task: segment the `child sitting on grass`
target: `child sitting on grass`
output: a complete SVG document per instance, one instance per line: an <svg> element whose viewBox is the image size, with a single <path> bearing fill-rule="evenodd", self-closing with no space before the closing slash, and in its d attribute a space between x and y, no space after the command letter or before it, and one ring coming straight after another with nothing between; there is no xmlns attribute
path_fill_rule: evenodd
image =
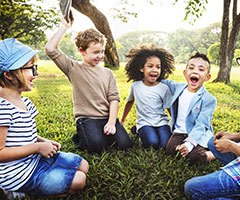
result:
<svg viewBox="0 0 240 200"><path fill-rule="evenodd" d="M89 168L88 162L78 155L71 153L60 152L61 145L58 142L46 139L37 135L37 129L35 119L38 112L33 103L27 98L22 96L22 92L32 91L34 82L38 74L35 54L39 51L34 50L12 38L0 41L0 86L2 87L0 91L0 188L5 190L9 195L13 192L26 193L34 195L60 195L84 189L86 181L86 174ZM20 196L14 194L13 196Z"/></svg>
<svg viewBox="0 0 240 200"><path fill-rule="evenodd" d="M207 91L204 86L203 83L211 78L210 69L210 62L206 55L198 53L189 58L189 60L183 73L187 83L177 83L173 81L166 80L162 81L167 84L171 89L173 93L173 100L171 108L172 126L173 134L169 140L166 149L166 154L175 154L179 151L182 157L187 157L190 159L190 163L194 163L198 162L205 163L214 159L213 154L207 148L207 144L209 140L213 135L213 131L211 123L213 113L216 107L216 98Z"/></svg>
<svg viewBox="0 0 240 200"><path fill-rule="evenodd" d="M133 80L124 110L121 121L122 125L136 100L137 119L136 124L137 131L144 148L151 147L156 149L160 147L166 148L167 143L171 135L171 132L169 124L169 119L165 111L165 109L170 107L172 98L171 92L169 88L166 84L159 82L163 79L167 78L169 74L171 74L174 68L174 57L164 49L153 46L149 47L143 47L130 50L126 57L130 59L126 65L126 72L128 76L128 81Z"/></svg>
<svg viewBox="0 0 240 200"><path fill-rule="evenodd" d="M132 146L132 142L126 131L117 118L119 102L120 99L115 77L113 71L100 65L100 64L104 57L105 46L106 42L105 36L93 29L89 29L78 33L76 37L76 45L83 59L83 62L76 61L71 59L58 49L58 46L67 29L71 27L71 22L67 23L66 19L62 19L62 24L55 34L51 37L46 46L46 53L55 63L68 78L72 85L73 89L73 98L74 112L76 120L77 134L73 137L73 141L79 146L81 150L86 150L89 152L101 153L103 150L113 146L119 149L126 150Z"/></svg>
<svg viewBox="0 0 240 200"><path fill-rule="evenodd" d="M208 143L209 149L213 152L214 156L222 162L225 166L219 170L209 174L192 178L185 183L185 193L188 198L193 200L202 199L240 199L240 142L240 134L232 134L227 132L219 131L215 136L210 139Z"/></svg>

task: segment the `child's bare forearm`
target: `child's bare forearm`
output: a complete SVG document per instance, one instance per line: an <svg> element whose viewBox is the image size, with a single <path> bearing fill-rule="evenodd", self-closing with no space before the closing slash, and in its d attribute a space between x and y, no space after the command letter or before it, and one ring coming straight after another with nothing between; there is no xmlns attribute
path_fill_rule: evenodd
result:
<svg viewBox="0 0 240 200"><path fill-rule="evenodd" d="M127 117L129 112L130 112L133 105L134 101L128 101L125 106L124 109L121 120L121 123L124 123L126 118Z"/></svg>

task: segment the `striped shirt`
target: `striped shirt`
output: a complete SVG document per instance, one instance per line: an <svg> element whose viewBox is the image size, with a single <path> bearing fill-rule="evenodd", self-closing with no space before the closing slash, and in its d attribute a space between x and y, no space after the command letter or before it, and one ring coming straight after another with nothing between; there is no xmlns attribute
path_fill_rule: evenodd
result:
<svg viewBox="0 0 240 200"><path fill-rule="evenodd" d="M4 126L8 127L7 137L6 138L5 147L15 147L22 146L38 142L37 141L37 131L36 127L35 118L38 113L36 108L28 98L22 97L22 99L26 105L27 111L18 108L7 100L0 98L0 126ZM6 162L0 162L0 188L10 191L16 191L27 182L30 177L35 169L38 163L41 156L40 154L33 154L26 157L17 160Z"/></svg>
<svg viewBox="0 0 240 200"><path fill-rule="evenodd" d="M233 178L238 184L239 186L240 184L240 157L237 157L237 158L229 163L225 166L224 166L223 170Z"/></svg>

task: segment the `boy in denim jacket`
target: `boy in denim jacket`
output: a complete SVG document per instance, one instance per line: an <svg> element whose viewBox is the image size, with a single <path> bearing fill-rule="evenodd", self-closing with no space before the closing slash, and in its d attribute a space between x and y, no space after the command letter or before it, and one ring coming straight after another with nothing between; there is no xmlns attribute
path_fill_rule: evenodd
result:
<svg viewBox="0 0 240 200"><path fill-rule="evenodd" d="M207 148L207 144L209 140L213 135L213 131L211 123L213 113L216 107L216 98L207 91L203 84L203 83L211 78L210 69L210 62L206 55L198 53L189 58L189 60L183 73L187 83L177 83L173 81L166 80L162 81L169 86L174 94L171 108L172 124L172 129L173 133L167 145L166 152L168 154L174 154L179 151L182 157L188 157L191 163L202 162L200 163L205 163L214 159L213 154Z"/></svg>

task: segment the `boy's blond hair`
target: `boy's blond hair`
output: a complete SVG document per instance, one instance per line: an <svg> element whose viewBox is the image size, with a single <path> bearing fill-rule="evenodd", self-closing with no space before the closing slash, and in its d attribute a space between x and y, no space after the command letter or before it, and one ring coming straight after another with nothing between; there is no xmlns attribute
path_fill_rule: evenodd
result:
<svg viewBox="0 0 240 200"><path fill-rule="evenodd" d="M82 32L79 32L75 38L75 43L78 49L81 47L84 51L88 48L90 43L92 42L97 43L106 44L106 39L104 35L94 29L88 29Z"/></svg>

